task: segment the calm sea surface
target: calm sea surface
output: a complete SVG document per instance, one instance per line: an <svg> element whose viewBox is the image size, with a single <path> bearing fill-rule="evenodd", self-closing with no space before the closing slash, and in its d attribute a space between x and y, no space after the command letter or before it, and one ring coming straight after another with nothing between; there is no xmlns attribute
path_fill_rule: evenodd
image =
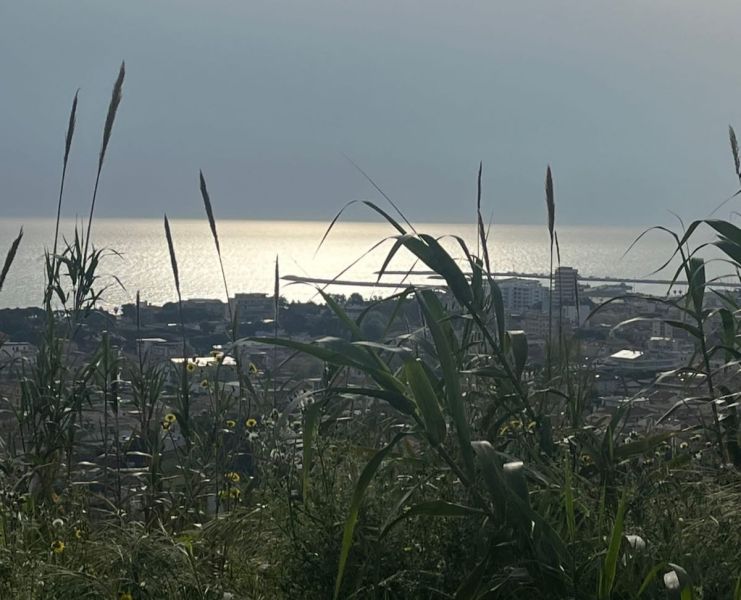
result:
<svg viewBox="0 0 741 600"><path fill-rule="evenodd" d="M279 257L281 274L333 279L354 261L360 259L342 278L354 281L375 281L375 276L393 242L388 240L369 254L372 247L395 233L390 226L378 223L338 223L318 253L316 252L328 223L308 222L219 221L218 226L230 292L273 292L275 258ZM107 258L101 270L102 281L110 286L105 295L105 302L110 307L133 301L138 289L142 298L153 303L175 300L175 290L163 225L160 220L96 219L91 240L98 247L110 248L118 253ZM636 227L559 227L562 264L576 267L584 275L639 278L646 276L661 264L672 252L671 238L656 232L646 236L626 257L622 256L641 231ZM0 307L34 306L40 304L43 290L43 251L53 244L54 221L43 219L4 219L0 224L0 253L3 259L12 240L23 225L25 233L18 255L0 295ZM208 225L205 220L171 220L183 294L187 298L225 298L214 245ZM490 254L494 270L545 273L549 266L549 241L546 226L493 226L490 235ZM473 225L418 225L416 230L437 236L456 235L464 239L472 250L476 250L476 231ZM290 299L308 300L316 294L314 288L305 284L290 284L283 282L281 293ZM358 291L365 296L390 293L389 289L343 287L329 289L347 294ZM400 252L389 268L402 270L413 263L408 253ZM457 256L461 254L455 241L449 238L442 243ZM74 229L74 220L62 223L63 234L70 236ZM118 277L124 288L118 285L111 275ZM388 277L386 281L399 281L399 277Z"/></svg>

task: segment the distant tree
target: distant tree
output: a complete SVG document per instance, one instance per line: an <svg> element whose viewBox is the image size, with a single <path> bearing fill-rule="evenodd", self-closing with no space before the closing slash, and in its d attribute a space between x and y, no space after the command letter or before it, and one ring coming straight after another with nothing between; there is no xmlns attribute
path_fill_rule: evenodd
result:
<svg viewBox="0 0 741 600"><path fill-rule="evenodd" d="M284 330L290 335L301 333L307 331L307 318L303 312L292 307L282 313L280 323Z"/></svg>
<svg viewBox="0 0 741 600"><path fill-rule="evenodd" d="M132 320L136 320L136 305L132 303L127 303L122 306L122 313L123 317Z"/></svg>
<svg viewBox="0 0 741 600"><path fill-rule="evenodd" d="M367 338L372 341L381 341L386 325L384 318L381 314L375 311L371 311L363 320L361 326L361 330L365 336Z"/></svg>
<svg viewBox="0 0 741 600"><path fill-rule="evenodd" d="M364 300L363 296L359 293L356 292L351 294L348 300L348 304L351 305L356 305L363 304Z"/></svg>

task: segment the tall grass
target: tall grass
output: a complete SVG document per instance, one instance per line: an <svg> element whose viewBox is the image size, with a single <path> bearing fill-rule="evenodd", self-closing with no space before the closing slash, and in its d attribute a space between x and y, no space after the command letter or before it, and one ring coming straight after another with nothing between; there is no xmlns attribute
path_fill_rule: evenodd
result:
<svg viewBox="0 0 741 600"><path fill-rule="evenodd" d="M364 204L397 232L379 271L382 278L395 254L404 252L436 273L439 289L409 285L388 298L373 302L356 319L324 289L316 290L343 333L314 340L281 339L280 262L275 262L273 337L239 339L239 314L230 307L225 323L229 341L213 367L201 369L189 360L180 272L169 219L163 221L179 310L183 360L175 365L174 378L138 345L133 355L117 348L111 331L102 334L96 351L82 361L69 348L100 312L99 269L111 254L88 246L100 176L119 104L125 71L122 65L108 110L87 229L65 242L47 258L48 291L38 357L15 368L7 384L20 392L7 400L12 432L0 451L0 592L7 598L179 598L209 600L245 598L338 599L447 598L478 600L501 598L588 599L739 597L738 537L741 533L737 471L741 462L737 420L738 304L732 296L714 292L719 304L710 307L702 243L692 248L697 229L708 227L718 235L711 244L741 273L741 229L726 221L705 219L673 235L681 265L673 276L689 282L686 295L655 300L680 314L665 321L696 340L697 353L679 373L703 378L706 388L700 396L686 399L639 434L631 421L631 401L600 422L589 415L595 373L584 367L579 333L548 338L547 363L534 364L525 332L509 328L498 283L492 278L487 236L482 219L482 164L478 168L476 208L477 251L455 239L465 260L458 261L435 237L416 230L390 198L391 212L368 200ZM709 405L713 420L683 431L659 430L661 424L686 405ZM547 168L545 190L552 293L554 260L560 265L552 169ZM199 186L227 299L230 295L212 200L201 172ZM254 343L273 345L266 369L246 368L247 349ZM75 97L65 142L58 222L77 109ZM385 317L382 339L366 339L364 322L374 312ZM240 387L235 392L224 385L225 359L234 354ZM311 382L295 376L297 360L317 366ZM11 247L0 278L1 289L22 236ZM142 337L140 292L136 293L136 333ZM123 439L123 418L131 413L134 430ZM738 144L731 128L731 147L738 176ZM86 430L95 418L101 420L99 438Z"/></svg>

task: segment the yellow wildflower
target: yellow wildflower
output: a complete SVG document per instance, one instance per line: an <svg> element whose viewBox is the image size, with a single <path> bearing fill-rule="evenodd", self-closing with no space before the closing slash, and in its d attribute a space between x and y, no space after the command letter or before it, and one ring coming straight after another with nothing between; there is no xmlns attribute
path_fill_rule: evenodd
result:
<svg viewBox="0 0 741 600"><path fill-rule="evenodd" d="M581 456L581 462L585 465L589 465L592 463L592 459L590 455L586 454L585 454Z"/></svg>
<svg viewBox="0 0 741 600"><path fill-rule="evenodd" d="M255 374L259 371L258 370L255 364L251 362L249 364L249 369L250 373Z"/></svg>
<svg viewBox="0 0 741 600"><path fill-rule="evenodd" d="M233 483L237 483L240 481L240 477L238 473L234 472L229 472L225 474L225 478L229 481Z"/></svg>
<svg viewBox="0 0 741 600"><path fill-rule="evenodd" d="M690 445L686 442L682 442L680 445L680 449L687 449L689 446Z"/></svg>
<svg viewBox="0 0 741 600"><path fill-rule="evenodd" d="M229 491L229 497L233 499L237 499L241 496L241 492L238 488L234 488Z"/></svg>
<svg viewBox="0 0 741 600"><path fill-rule="evenodd" d="M84 534L82 530L80 529L76 529L74 533L76 539L80 540L81 539L82 539Z"/></svg>
<svg viewBox="0 0 741 600"><path fill-rule="evenodd" d="M232 429L235 427L236 427L236 422L233 420L227 420L226 423L227 428Z"/></svg>
<svg viewBox="0 0 741 600"><path fill-rule="evenodd" d="M229 491L227 490L220 490L219 493L219 498L223 500L227 499L229 496Z"/></svg>
<svg viewBox="0 0 741 600"><path fill-rule="evenodd" d="M126 592L128 593L124 593L119 596L119 600L133 600L133 596L130 593Z"/></svg>
<svg viewBox="0 0 741 600"><path fill-rule="evenodd" d="M218 356L221 352L219 350L215 350L215 349L210 351L210 355L214 357Z"/></svg>
<svg viewBox="0 0 741 600"><path fill-rule="evenodd" d="M177 419L176 415L172 413L169 413L165 415L164 420L166 423L172 423L176 421Z"/></svg>
<svg viewBox="0 0 741 600"><path fill-rule="evenodd" d="M205 379L201 381L200 386L203 389L207 389L209 386L208 380Z"/></svg>
<svg viewBox="0 0 741 600"><path fill-rule="evenodd" d="M166 432L168 432L170 429L171 423L164 421L161 424L161 429Z"/></svg>
<svg viewBox="0 0 741 600"><path fill-rule="evenodd" d="M60 540L56 540L58 541L54 541L51 545L52 550L57 554L61 554L64 551L65 547L65 543Z"/></svg>
<svg viewBox="0 0 741 600"><path fill-rule="evenodd" d="M518 420L512 420L511 422L510 420L510 425L514 430L518 430L522 429L523 425L522 421Z"/></svg>
<svg viewBox="0 0 741 600"><path fill-rule="evenodd" d="M528 424L527 428L530 432L534 431L537 426L537 422L536 421L532 421Z"/></svg>
<svg viewBox="0 0 741 600"><path fill-rule="evenodd" d="M509 428L507 425L503 425L500 429L499 432L499 436L505 436L509 432Z"/></svg>
<svg viewBox="0 0 741 600"><path fill-rule="evenodd" d="M257 422L256 419L252 418L248 418L245 424L247 428L253 428L257 426Z"/></svg>
<svg viewBox="0 0 741 600"><path fill-rule="evenodd" d="M188 361L186 368L188 372L194 372L196 369L196 365L194 362Z"/></svg>

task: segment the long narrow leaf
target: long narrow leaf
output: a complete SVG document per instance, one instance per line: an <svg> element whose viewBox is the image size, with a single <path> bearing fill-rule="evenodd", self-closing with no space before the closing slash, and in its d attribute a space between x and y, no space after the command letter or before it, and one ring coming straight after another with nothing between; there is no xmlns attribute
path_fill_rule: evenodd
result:
<svg viewBox="0 0 741 600"><path fill-rule="evenodd" d="M612 535L605 560L600 574L598 596L600 600L605 600L609 598L614 584L618 561L619 553L622 541L623 533L623 524L625 512L627 504L627 493L624 491L618 510L613 527Z"/></svg>
<svg viewBox="0 0 741 600"><path fill-rule="evenodd" d="M339 599L344 571L352 543L355 527L357 523L360 506L366 491L378 469L386 456L393 448L406 434L398 433L389 444L377 452L365 466L357 482L350 509L345 525L334 595L335 600Z"/></svg>

